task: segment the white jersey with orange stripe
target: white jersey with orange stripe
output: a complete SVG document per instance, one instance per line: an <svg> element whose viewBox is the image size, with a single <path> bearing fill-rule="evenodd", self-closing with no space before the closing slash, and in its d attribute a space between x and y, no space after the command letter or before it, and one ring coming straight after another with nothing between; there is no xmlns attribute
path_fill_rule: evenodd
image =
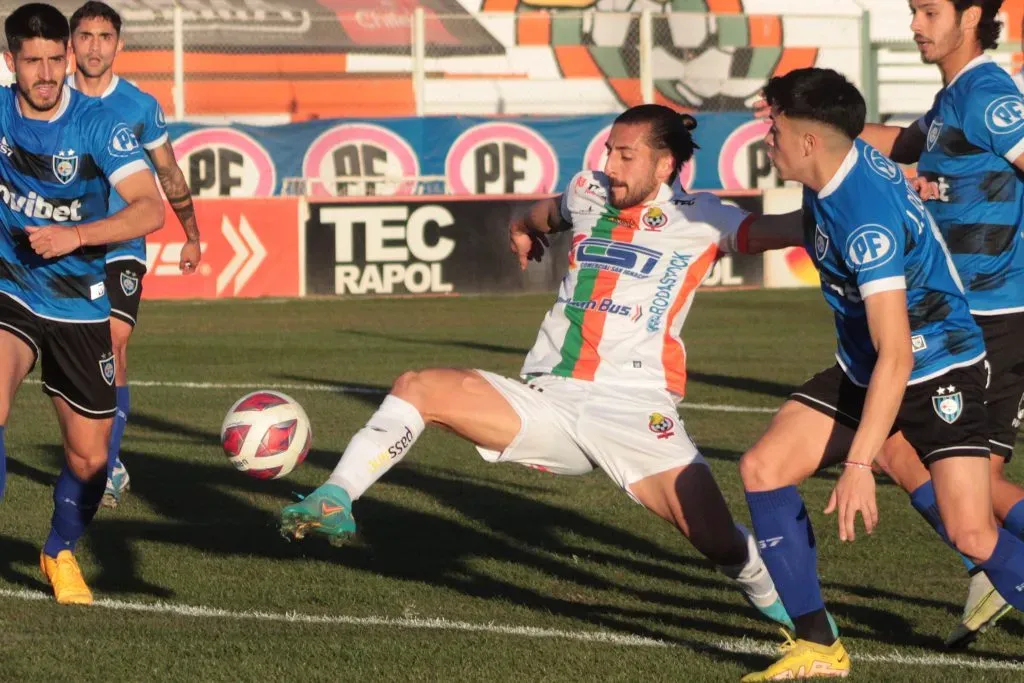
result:
<svg viewBox="0 0 1024 683"><path fill-rule="evenodd" d="M678 400L684 395L686 375L686 352L680 334L696 290L722 254L740 251L745 229L755 217L709 193L689 193L663 185L652 201L619 211L608 203L609 179L601 172L586 171L575 175L562 197L561 214L573 227L568 271L560 284L556 302L544 320L521 372L524 377L548 374L587 380L634 390L668 391Z"/></svg>

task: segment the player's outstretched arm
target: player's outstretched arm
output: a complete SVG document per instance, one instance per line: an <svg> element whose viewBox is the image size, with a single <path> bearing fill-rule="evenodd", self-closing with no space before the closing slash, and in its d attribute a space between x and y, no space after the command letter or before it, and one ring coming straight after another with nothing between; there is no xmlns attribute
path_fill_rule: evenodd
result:
<svg viewBox="0 0 1024 683"><path fill-rule="evenodd" d="M833 492L825 512L837 511L840 537L843 541L855 539L855 521L858 512L862 514L866 532L871 533L877 523L878 516L875 495L875 485L871 464L882 447L897 416L914 363L905 288L883 290L866 296L864 300L869 331L878 355L867 390L861 421L852 441L843 472Z"/></svg>
<svg viewBox="0 0 1024 683"><path fill-rule="evenodd" d="M798 210L787 214L763 215L753 220L745 229L741 228L738 238L737 251L750 254L756 254L772 250L799 246L803 245L803 210Z"/></svg>
<svg viewBox="0 0 1024 683"><path fill-rule="evenodd" d="M918 161L924 148L926 136L921 130L917 122L907 127L892 126L881 124L866 124L860 138L883 153L894 161L905 164L912 164Z"/></svg>
<svg viewBox="0 0 1024 683"><path fill-rule="evenodd" d="M172 144L169 139L163 145L147 151L157 171L157 176L170 205L181 225L186 237L186 242L181 251L179 267L185 274L194 272L201 259L200 235L191 194L187 181L176 160Z"/></svg>

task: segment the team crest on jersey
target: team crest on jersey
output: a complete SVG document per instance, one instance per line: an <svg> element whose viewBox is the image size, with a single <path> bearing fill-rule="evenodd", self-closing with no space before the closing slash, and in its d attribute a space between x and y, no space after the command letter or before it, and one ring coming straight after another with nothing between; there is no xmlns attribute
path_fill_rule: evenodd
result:
<svg viewBox="0 0 1024 683"><path fill-rule="evenodd" d="M114 384L115 376L115 369L114 358L112 354L107 354L98 361L102 377L107 384L112 386Z"/></svg>
<svg viewBox="0 0 1024 683"><path fill-rule="evenodd" d="M661 230L668 222L668 217L660 207L649 207L641 219L644 226L648 229L656 232Z"/></svg>
<svg viewBox="0 0 1024 683"><path fill-rule="evenodd" d="M937 415L944 421L951 424L957 421L962 414L963 404L962 393L956 390L955 386L950 385L946 387L940 387L935 395L932 399L934 409Z"/></svg>
<svg viewBox="0 0 1024 683"><path fill-rule="evenodd" d="M54 174L58 181L65 185L72 181L76 175L79 167L79 158L73 149L69 149L60 151L52 156L52 169Z"/></svg>
<svg viewBox="0 0 1024 683"><path fill-rule="evenodd" d="M829 245L829 237L825 233L820 225L821 224L816 224L814 244L816 256L819 262L823 261L827 253Z"/></svg>
<svg viewBox="0 0 1024 683"><path fill-rule="evenodd" d="M120 273L120 285L123 292L126 296L130 297L134 295L138 289L139 285L139 277L132 271L124 271Z"/></svg>
<svg viewBox="0 0 1024 683"><path fill-rule="evenodd" d="M935 118L928 130L926 145L928 151L932 151L939 137L943 123L942 119Z"/></svg>
<svg viewBox="0 0 1024 683"><path fill-rule="evenodd" d="M668 438L674 435L674 422L671 418L656 412L650 415L649 422L649 430L656 434L657 438L662 439Z"/></svg>

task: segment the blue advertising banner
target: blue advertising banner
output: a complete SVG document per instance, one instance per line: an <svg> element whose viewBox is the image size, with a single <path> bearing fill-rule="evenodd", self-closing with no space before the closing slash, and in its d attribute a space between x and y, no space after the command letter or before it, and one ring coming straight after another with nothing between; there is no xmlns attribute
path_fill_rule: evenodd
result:
<svg viewBox="0 0 1024 683"><path fill-rule="evenodd" d="M427 194L486 195L533 194L559 191L579 170L603 166L605 143L614 115L548 118L436 117L363 120L324 120L274 126L169 124L173 145L194 195L205 197L257 197L281 194L304 194L315 197ZM763 139L768 124L743 113L697 114L698 126L693 136L701 148L683 170L682 181L690 189L747 189L779 186L766 154Z"/></svg>

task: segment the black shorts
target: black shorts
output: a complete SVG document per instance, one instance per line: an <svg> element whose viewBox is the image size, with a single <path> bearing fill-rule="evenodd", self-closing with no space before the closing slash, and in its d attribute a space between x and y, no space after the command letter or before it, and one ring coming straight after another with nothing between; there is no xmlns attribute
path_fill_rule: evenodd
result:
<svg viewBox="0 0 1024 683"><path fill-rule="evenodd" d="M133 258L126 258L106 263L106 273L105 286L111 309L111 317L118 319L134 327L137 320L141 297L143 278L147 270L146 266Z"/></svg>
<svg viewBox="0 0 1024 683"><path fill-rule="evenodd" d="M108 322L76 323L56 321L40 317L7 296L0 295L0 329L14 334L31 348L37 361L41 361L42 384L44 393L63 398L75 412L88 418L101 419L113 417L116 411L115 367Z"/></svg>
<svg viewBox="0 0 1024 683"><path fill-rule="evenodd" d="M975 316L976 321L983 330L990 372L986 396L988 417L986 434L990 442L991 452L1004 458L1007 462L1011 459L1018 429L1024 416L1024 340L1024 313L993 316Z"/></svg>
<svg viewBox="0 0 1024 683"><path fill-rule="evenodd" d="M967 367L954 369L936 378L908 386L891 433L900 432L915 449L924 464L928 465L943 458L968 456L988 458L989 446L985 431L987 422L984 401L986 373L983 361ZM837 364L817 374L790 396L791 400L801 403L833 418L839 423L855 430L859 424L867 389L854 384Z"/></svg>

